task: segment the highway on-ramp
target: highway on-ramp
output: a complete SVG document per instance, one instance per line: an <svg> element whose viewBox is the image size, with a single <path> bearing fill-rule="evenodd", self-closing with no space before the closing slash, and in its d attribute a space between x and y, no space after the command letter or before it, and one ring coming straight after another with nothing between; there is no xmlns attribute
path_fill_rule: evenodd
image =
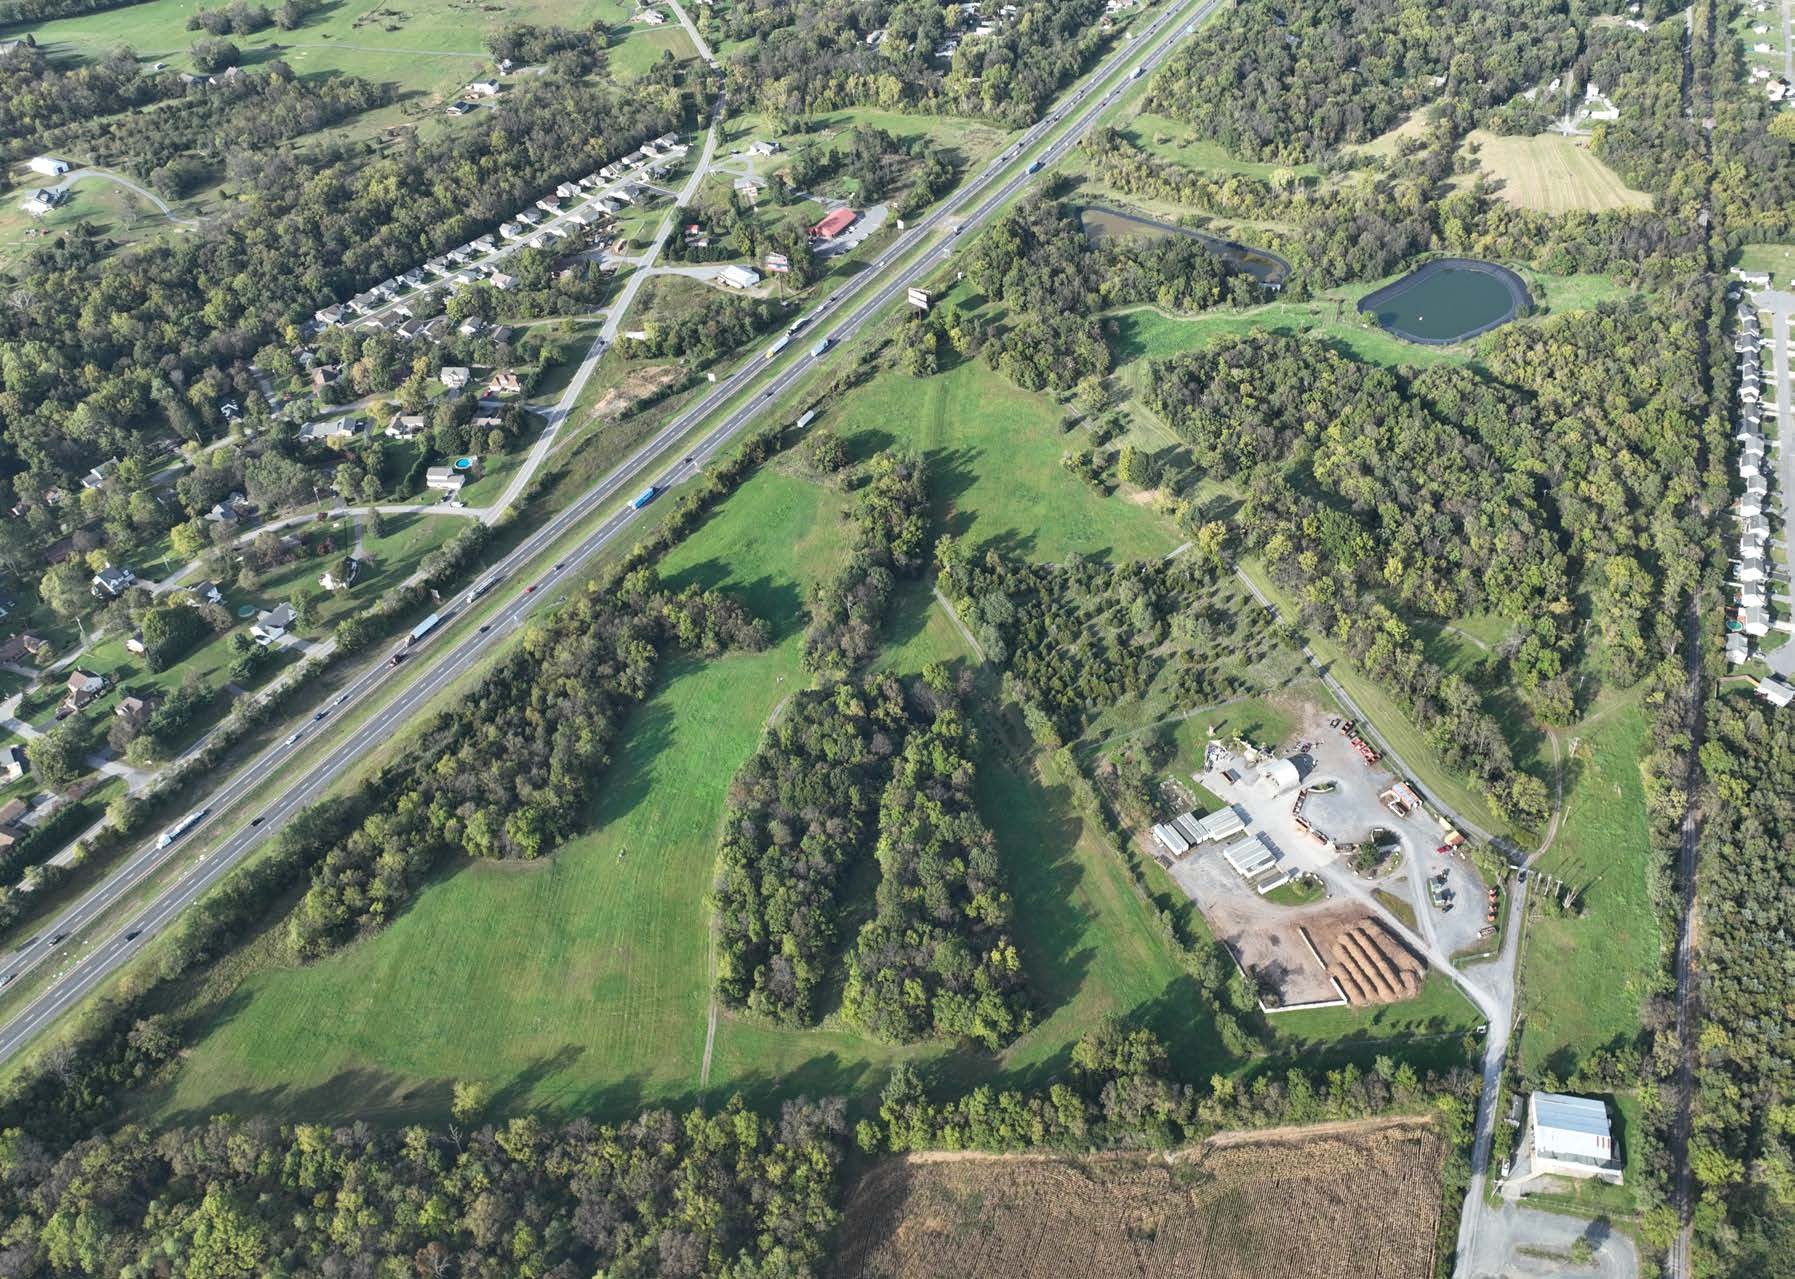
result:
<svg viewBox="0 0 1795 1279"><path fill-rule="evenodd" d="M749 359L697 403L668 422L626 461L522 541L498 565L481 570L477 580L513 594L478 630L443 650L425 643L418 652L435 658L430 669L376 707L346 740L333 744L323 758L297 769L289 761L311 726L260 753L196 808L207 815L166 848L153 839L11 959L0 987L57 956L68 965L0 1028L0 1061L7 1060L147 944L291 816L319 798L373 748L393 738L403 724L492 651L521 621L595 554L626 532L637 511L628 507L614 512L530 584L521 571L590 517L650 482L663 492L698 474L708 458L755 420L771 399L795 387L824 356L791 361L768 379L754 399L727 414L682 459L666 465L661 455L767 371L763 360ZM923 218L807 316L809 331L839 345L852 339L910 287L937 270L957 246L960 233L981 226L1032 179L1032 171L1061 157L1123 92L1127 81L1092 101L1096 88L1132 61L1144 72L1159 63L1221 0L1183 0L1159 15L936 211ZM236 801L286 769L294 773L285 788L225 837L181 877L110 935L69 955L59 955L59 941L92 925L206 830ZM392 667L381 661L370 665L313 718L321 719L383 696ZM953 233L927 252L916 253L932 232L951 226ZM1058 135L1023 170L1020 157L1057 130ZM443 610L445 622L473 599L467 601Z"/></svg>

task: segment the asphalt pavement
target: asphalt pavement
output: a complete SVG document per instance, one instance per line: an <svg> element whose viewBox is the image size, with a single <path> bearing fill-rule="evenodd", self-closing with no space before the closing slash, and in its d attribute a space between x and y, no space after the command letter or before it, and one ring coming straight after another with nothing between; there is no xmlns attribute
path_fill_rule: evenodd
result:
<svg viewBox="0 0 1795 1279"><path fill-rule="evenodd" d="M323 758L295 773L288 785L143 909L97 944L77 950L57 978L0 1027L0 1060L6 1060L146 945L295 812L318 799L372 748L388 740L443 689L467 672L559 586L574 578L588 560L627 529L636 510L617 510L536 581L536 590L517 593L482 629L462 639ZM1130 84L1126 80L1095 101L1094 88L1136 59L1144 70L1157 65L1221 0L1184 0L1156 18L957 193L920 221L809 314L809 329L829 336L835 348L855 337L904 291L937 270L958 246L961 233L984 224L1034 177L1020 168L1005 180L1004 171L1076 112L1068 127L1035 157L1043 167L1064 155ZM577 525L649 478L663 492L698 474L704 462L760 416L767 403L798 384L824 356L792 361L767 381L758 397L725 416L683 460L664 467L660 455L766 371L762 361L747 360L694 406L674 418L620 466L524 540L498 566L481 571L478 581L502 580L504 590L519 590L515 576ZM151 838L122 867L18 952L0 980L5 985L60 953L52 938L76 933L100 919L143 881L222 820L231 804L289 765L302 737L266 749L201 804L205 816L165 849ZM365 698L378 698L393 668L383 661L364 669L316 718L348 713ZM880 285L877 281L933 233L951 227L952 234ZM444 609L445 622L466 604ZM821 317L847 316L827 327ZM427 639L418 655L432 652Z"/></svg>

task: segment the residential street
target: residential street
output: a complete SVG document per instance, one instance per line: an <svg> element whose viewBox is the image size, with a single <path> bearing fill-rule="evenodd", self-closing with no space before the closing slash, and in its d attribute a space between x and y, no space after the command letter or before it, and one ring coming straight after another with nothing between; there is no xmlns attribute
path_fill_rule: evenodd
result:
<svg viewBox="0 0 1795 1279"><path fill-rule="evenodd" d="M1752 290L1752 301L1771 314L1771 363L1776 411L1775 436L1766 455L1775 459L1773 545L1788 546L1791 515L1795 515L1795 405L1792 401L1790 357L1791 315L1795 313L1795 293L1772 288ZM1771 651L1759 654L1774 673L1787 677L1795 676L1795 641L1790 641ZM1772 582L1769 594L1782 598L1778 608L1780 617L1788 618L1791 589L1785 564L1783 580Z"/></svg>

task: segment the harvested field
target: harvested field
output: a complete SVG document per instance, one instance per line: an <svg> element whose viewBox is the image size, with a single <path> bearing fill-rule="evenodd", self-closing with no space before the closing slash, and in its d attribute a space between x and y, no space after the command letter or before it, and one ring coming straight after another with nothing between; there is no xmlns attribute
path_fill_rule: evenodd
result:
<svg viewBox="0 0 1795 1279"><path fill-rule="evenodd" d="M1611 169L1591 153L1587 139L1548 134L1525 137L1498 136L1479 129L1469 134L1469 141L1478 147L1477 162L1484 172L1501 183L1500 198L1520 207L1555 214L1579 210L1598 211L1650 207L1651 195L1631 188Z"/></svg>
<svg viewBox="0 0 1795 1279"><path fill-rule="evenodd" d="M1407 1118L1263 1133L1227 1134L1168 1160L1162 1155L1050 1156L923 1155L885 1161L864 1175L847 1205L835 1273L855 1279L953 1279L957 1276L1074 1279L1422 1279L1430 1274L1445 1147L1426 1120Z"/></svg>
<svg viewBox="0 0 1795 1279"><path fill-rule="evenodd" d="M1338 982L1349 1003L1356 1006L1397 1002L1417 995L1426 969L1376 918L1366 916L1329 934L1319 929L1310 934L1319 952L1328 957L1328 973Z"/></svg>

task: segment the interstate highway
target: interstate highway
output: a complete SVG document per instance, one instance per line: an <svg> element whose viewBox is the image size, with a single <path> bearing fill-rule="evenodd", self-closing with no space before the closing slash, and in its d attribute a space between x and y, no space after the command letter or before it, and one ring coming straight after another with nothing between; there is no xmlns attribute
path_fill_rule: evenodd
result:
<svg viewBox="0 0 1795 1279"><path fill-rule="evenodd" d="M524 569L591 515L651 482L667 490L698 473L704 462L756 419L768 401L794 388L824 357L795 359L766 381L758 397L732 411L681 460L667 467L661 457L712 413L767 372L763 360L750 358L697 403L674 418L619 467L521 542L499 564L479 571L474 580L504 579L499 589L514 593L483 630L466 636L442 654L426 641L418 655L437 657L430 669L376 709L351 735L293 778L284 791L243 822L181 877L32 998L0 1028L0 1062L11 1058L47 1025L105 980L295 813L318 799L371 749L390 739L436 695L475 666L549 593L626 530L635 512L627 507L612 514L559 559L561 567L537 573L538 590L526 594ZM1132 83L1125 79L1086 106L1096 88L1132 63L1150 70L1169 54L1176 41L1216 8L1221 0L1186 0L1158 16L943 205L911 228L805 318L812 335L831 337L835 351L857 336L886 307L940 266L959 242L951 237L878 283L937 229L958 222L952 236L980 227L1030 182L1022 157L1056 129L1060 135L1033 157L1045 166L1061 158ZM13 958L1 980L6 984L57 956L50 938L87 928L226 815L224 810L272 777L305 742L287 738L257 755L216 792L193 803L213 814L168 849L156 849L154 837ZM391 668L383 661L369 666L326 705L330 714L382 696ZM822 318L852 311L831 327Z"/></svg>

